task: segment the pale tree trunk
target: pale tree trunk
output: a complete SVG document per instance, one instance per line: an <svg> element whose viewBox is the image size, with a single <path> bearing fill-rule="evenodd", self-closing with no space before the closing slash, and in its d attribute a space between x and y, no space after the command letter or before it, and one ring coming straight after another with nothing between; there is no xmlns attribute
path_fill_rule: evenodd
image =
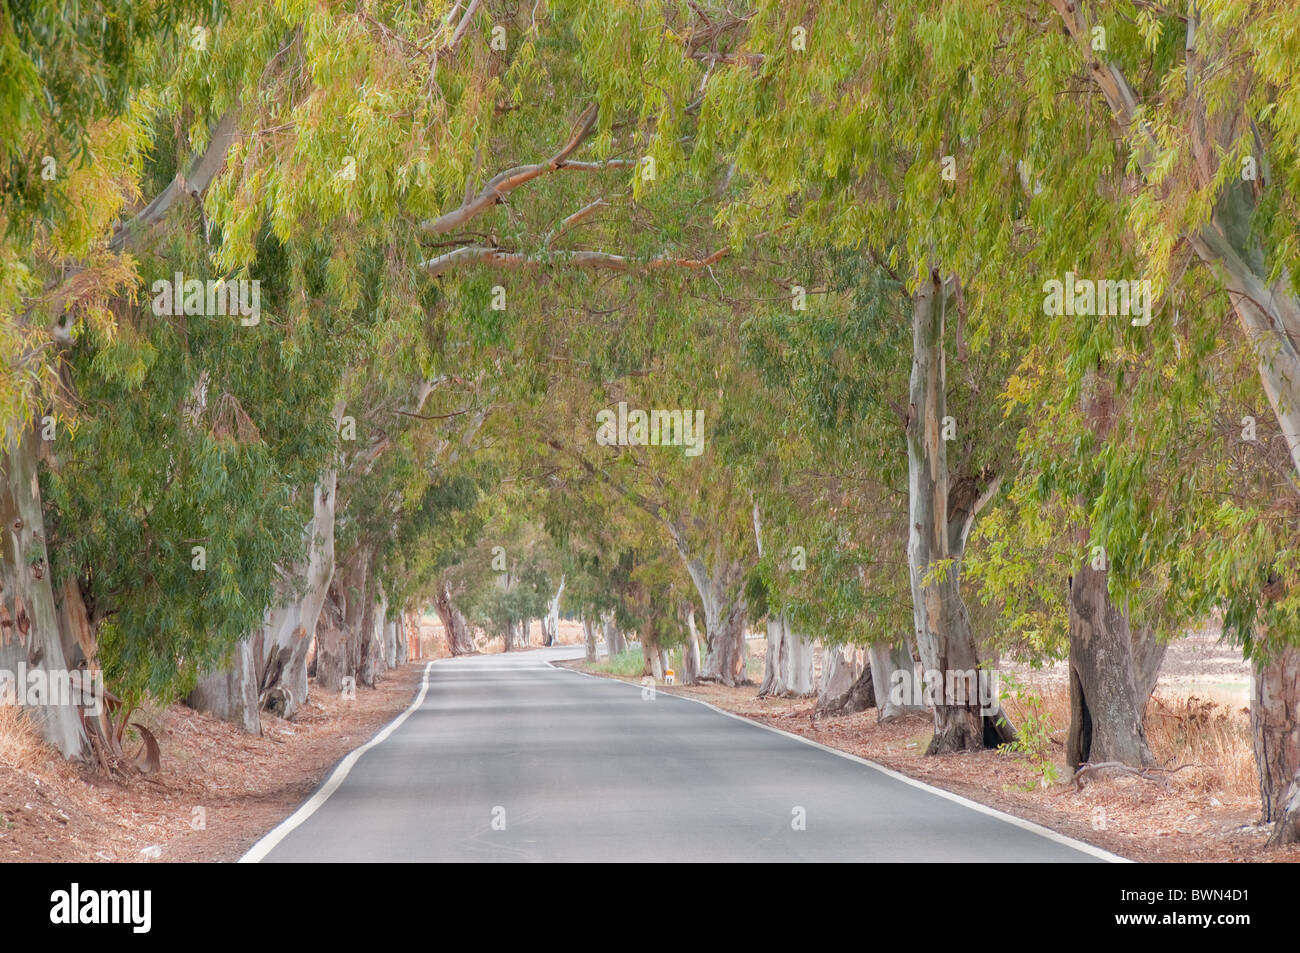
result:
<svg viewBox="0 0 1300 953"><path fill-rule="evenodd" d="M382 678L385 672L384 627L387 604L386 596L372 584L367 590L361 627L360 650L360 659L357 672L357 681L360 686L375 687Z"/></svg>
<svg viewBox="0 0 1300 953"><path fill-rule="evenodd" d="M869 663L879 722L884 722L908 713L925 711L925 706L921 702L910 648L901 643L890 645L875 643L868 648Z"/></svg>
<svg viewBox="0 0 1300 953"><path fill-rule="evenodd" d="M407 664L411 659L410 646L412 626L410 613L402 613L395 624L393 654L393 667Z"/></svg>
<svg viewBox="0 0 1300 953"><path fill-rule="evenodd" d="M1199 258L1213 269L1228 293L1246 340L1256 352L1261 382L1285 440L1296 472L1300 475L1300 303L1288 269L1267 260L1255 225L1259 194L1266 192L1234 172L1221 182L1221 166L1241 128L1249 127L1249 116L1207 116L1210 101L1201 72L1204 50L1214 46L1215 20L1189 19L1187 78L1187 130L1195 185L1217 194L1210 220L1184 234ZM1134 154L1144 174L1151 175L1162 154L1158 143L1138 114L1142 104L1120 67L1099 57L1085 7L1071 0L1051 0L1089 69L1089 74L1103 94L1119 127L1141 133ZM1261 185L1269 185L1267 169L1263 170Z"/></svg>
<svg viewBox="0 0 1300 953"><path fill-rule="evenodd" d="M45 544L46 537L37 474L37 434L33 428L27 428L4 447L3 472L0 476L0 667L17 675L21 664L30 672L39 670L59 677L69 670L64 653ZM82 759L89 754L89 743L77 706L43 704L26 708L43 737L67 758Z"/></svg>
<svg viewBox="0 0 1300 953"><path fill-rule="evenodd" d="M185 701L190 707L236 725L249 733L261 734L260 708L256 668L257 643L261 640L257 636L240 639L236 644L230 665L201 678Z"/></svg>
<svg viewBox="0 0 1300 953"><path fill-rule="evenodd" d="M435 609L442 623L450 654L454 656L470 654L475 651L473 638L465 618L453 604L447 585L444 583L438 587L435 603Z"/></svg>
<svg viewBox="0 0 1300 953"><path fill-rule="evenodd" d="M819 699L815 710L818 715L840 715L857 713L877 706L877 700L871 666L869 662L857 675L842 692L834 696L825 696L824 700ZM844 666L844 672L850 671L849 666Z"/></svg>
<svg viewBox="0 0 1300 953"><path fill-rule="evenodd" d="M341 689L345 678L357 678L360 661L363 620L366 609L366 594L370 555L363 549L344 562L333 579L317 635L316 676L317 687L334 693Z"/></svg>
<svg viewBox="0 0 1300 953"><path fill-rule="evenodd" d="M399 631L402 624L400 616L395 620L384 620L384 647L385 667L390 670L398 666L398 653Z"/></svg>
<svg viewBox="0 0 1300 953"><path fill-rule="evenodd" d="M788 619L784 614L769 619L767 626L767 653L764 676L759 691L759 696L804 697L812 694L812 679L813 657L811 642L791 632Z"/></svg>
<svg viewBox="0 0 1300 953"><path fill-rule="evenodd" d="M759 689L759 697L774 695L778 696L786 694L785 676L789 666L788 653L788 627L783 616L778 615L768 618L767 625L766 653L763 677Z"/></svg>
<svg viewBox="0 0 1300 953"><path fill-rule="evenodd" d="M825 709L843 695L856 680L860 672L858 665L858 651L853 645L843 646L824 646L822 671L818 689L817 706L818 710Z"/></svg>
<svg viewBox="0 0 1300 953"><path fill-rule="evenodd" d="M627 643L623 633L617 626L615 614L611 611L605 614L603 618L603 636L606 646L607 657L613 657L625 651L627 647Z"/></svg>
<svg viewBox="0 0 1300 953"><path fill-rule="evenodd" d="M832 696L824 694L819 698L817 709L819 714L850 714L873 708L877 709L877 721L882 722L910 712L924 712L927 708L917 702L912 685L905 685L903 692L898 691L899 677L914 679L911 652L901 644L894 645L874 644L868 648L868 662L854 680L837 695ZM838 678L842 683L854 666L847 662Z"/></svg>
<svg viewBox="0 0 1300 953"><path fill-rule="evenodd" d="M1253 678L1251 714L1252 735L1259 780L1263 821L1274 825L1269 842L1270 846L1300 843L1300 648L1286 648L1264 662L1256 664Z"/></svg>
<svg viewBox="0 0 1300 953"><path fill-rule="evenodd" d="M787 633L789 668L787 678L787 686L790 695L794 697L809 697L815 694L814 677L814 641L797 633Z"/></svg>
<svg viewBox="0 0 1300 953"><path fill-rule="evenodd" d="M687 568L701 598L705 614L705 633L708 644L707 653L697 680L718 682L730 686L746 684L745 665L745 638L746 606L741 587L742 568L739 563L730 563L711 576L700 559L688 559Z"/></svg>
<svg viewBox="0 0 1300 953"><path fill-rule="evenodd" d="M262 663L259 674L260 700L263 707L285 718L293 718L308 696L307 658L316 636L317 627L334 572L334 538L336 473L328 470L313 488L313 518L307 529L308 555L306 566L297 567L302 587L269 611L262 635Z"/></svg>
<svg viewBox="0 0 1300 953"><path fill-rule="evenodd" d="M908 553L916 641L924 668L942 680L941 690L935 692L934 735L927 750L929 755L990 747L1013 736L1008 723L1001 719L999 711L983 714L978 692L952 691L980 668L969 616L960 591L962 556L973 518L995 489L996 484L965 508L950 498L946 444L941 435L946 409L944 335L944 292L937 274L930 273L912 296L913 353L907 438L909 465L909 530Z"/></svg>
<svg viewBox="0 0 1300 953"><path fill-rule="evenodd" d="M595 662L597 659L597 639L595 627L591 621L584 616L582 619L582 626L584 635L585 655L585 660L589 662Z"/></svg>
<svg viewBox="0 0 1300 953"><path fill-rule="evenodd" d="M562 595L565 588L565 578L562 574L560 583L555 594L548 603L547 614L543 622L543 644L548 647L558 644L559 632L559 608Z"/></svg>
<svg viewBox="0 0 1300 953"><path fill-rule="evenodd" d="M1136 767L1154 764L1143 724L1143 713L1149 693L1140 695L1134 656L1135 637L1126 612L1110 600L1105 552L1086 552L1069 585L1069 657L1071 720L1066 746L1066 762L1073 767L1090 762L1118 761ZM1090 428L1101 440L1107 437L1113 425L1113 398L1095 371L1090 371L1084 381L1082 409ZM1147 638L1139 634L1135 643L1143 647L1143 683L1151 677L1151 654ZM1080 529L1079 540L1087 545L1088 531Z"/></svg>
<svg viewBox="0 0 1300 953"><path fill-rule="evenodd" d="M698 682L701 666L700 639L695 620L695 614L693 605L687 608L686 620L688 633L688 642L683 651L681 682L687 685L694 685Z"/></svg>

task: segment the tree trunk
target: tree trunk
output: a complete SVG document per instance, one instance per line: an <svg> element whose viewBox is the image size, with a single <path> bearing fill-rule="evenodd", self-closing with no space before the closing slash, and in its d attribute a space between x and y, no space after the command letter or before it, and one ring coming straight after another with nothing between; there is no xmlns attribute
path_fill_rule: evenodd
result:
<svg viewBox="0 0 1300 953"><path fill-rule="evenodd" d="M39 671L65 678L69 668L63 647L45 544L43 513L37 477L37 436L33 428L27 428L4 446L3 473L0 477L0 668L18 675L21 665L29 672ZM89 752L89 743L77 706L42 704L26 708L43 738L68 758L83 759Z"/></svg>
<svg viewBox="0 0 1300 953"><path fill-rule="evenodd" d="M946 410L944 336L944 294L938 275L931 273L912 296L913 349L907 441L909 464L909 531L908 554L916 640L927 677L935 678L934 734L926 753L930 755L989 747L1014 736L1006 722L1000 723L1000 710L984 713L977 693L963 690L978 678L979 659L968 612L960 593L961 561L972 521L997 484L977 500L972 492L950 498L946 446L941 434Z"/></svg>
<svg viewBox="0 0 1300 953"><path fill-rule="evenodd" d="M357 671L357 683L369 687L375 687L382 678L385 670L385 662L383 636L387 601L385 595L371 584L365 591L359 643L360 655Z"/></svg>
<svg viewBox="0 0 1300 953"><path fill-rule="evenodd" d="M616 623L615 615L612 611L603 616L603 636L606 646L607 657L613 657L626 651L627 645L626 639Z"/></svg>
<svg viewBox="0 0 1300 953"><path fill-rule="evenodd" d="M738 563L730 564L713 576L709 575L702 561L690 558L687 562L687 568L695 584L705 610L705 632L708 645L698 680L719 682L730 686L748 684L745 672L745 638L746 606L741 587L742 570Z"/></svg>
<svg viewBox="0 0 1300 953"><path fill-rule="evenodd" d="M1229 295L1247 341L1256 353L1261 382L1288 448L1296 472L1300 475L1300 304L1288 270L1283 267L1274 281L1268 282L1270 270L1251 225L1256 208L1255 194L1251 183L1231 178L1219 193L1213 217L1191 240L1192 249L1216 271Z"/></svg>
<svg viewBox="0 0 1300 953"><path fill-rule="evenodd" d="M805 697L812 694L812 678L813 656L811 642L791 632L788 619L783 613L767 621L767 653L764 676L758 696Z"/></svg>
<svg viewBox="0 0 1300 953"><path fill-rule="evenodd" d="M816 709L817 715L837 715L852 714L877 706L877 697L870 663L869 663L844 691L833 697L827 697L824 703L819 701ZM848 666L844 666L844 671L849 671Z"/></svg>
<svg viewBox="0 0 1300 953"><path fill-rule="evenodd" d="M366 594L370 555L362 549L343 564L333 578L317 632L316 683L321 689L334 692L342 690L344 678L357 679L361 658L363 623L366 612Z"/></svg>
<svg viewBox="0 0 1300 953"><path fill-rule="evenodd" d="M1263 822L1275 824L1269 842L1270 846L1300 843L1300 648L1286 648L1264 663L1256 663L1252 688L1251 720L1253 744L1259 779Z"/></svg>
<svg viewBox="0 0 1300 953"><path fill-rule="evenodd" d="M1160 671L1170 643L1157 639L1149 627L1133 631L1132 644L1132 654L1134 675L1139 711L1144 715L1148 703L1158 683Z"/></svg>
<svg viewBox="0 0 1300 953"><path fill-rule="evenodd" d="M582 624L584 636L585 654L585 660L589 662L595 662L597 659L597 640L595 627L591 621L584 616L582 620Z"/></svg>
<svg viewBox="0 0 1300 953"><path fill-rule="evenodd" d="M237 644L230 664L201 678L185 701L190 707L236 725L253 734L261 734L259 692L256 672L257 636L249 636L240 640Z"/></svg>
<svg viewBox="0 0 1300 953"><path fill-rule="evenodd" d="M1154 764L1142 721L1148 694L1139 694L1139 681L1144 688L1159 674L1147 636L1132 633L1127 613L1110 599L1105 554L1086 553L1070 584L1069 610L1071 722L1066 747L1067 763L1074 767L1086 762L1118 761L1136 767ZM1099 374L1091 371L1084 380L1081 407L1090 428L1101 440L1107 437L1113 425L1113 400ZM1134 658L1135 645L1141 646L1142 674L1139 680ZM1082 528L1078 537L1086 546L1089 536ZM1103 568L1093 568L1099 559Z"/></svg>
<svg viewBox="0 0 1300 953"><path fill-rule="evenodd" d="M435 601L435 609L442 623L450 654L456 656L470 654L475 651L474 642L465 618L453 604L446 583L439 587Z"/></svg>
<svg viewBox="0 0 1300 953"><path fill-rule="evenodd" d="M313 487L313 517L307 528L308 548L307 565L296 567L300 587L284 595L277 606L270 610L262 635L263 650L259 667L260 702L264 708L288 719L293 718L308 696L307 657L315 639L318 624L334 573L334 538L336 473L328 470Z"/></svg>
<svg viewBox="0 0 1300 953"><path fill-rule="evenodd" d="M779 615L768 618L767 631L766 653L763 678L760 684L759 697L785 695L787 690L786 677L789 668L788 649L788 626L784 617Z"/></svg>
<svg viewBox="0 0 1300 953"><path fill-rule="evenodd" d="M558 644L560 615L559 608L562 595L565 588L565 579L562 574L560 583L555 594L548 604L546 616L543 621L543 644L548 647Z"/></svg>
<svg viewBox="0 0 1300 953"><path fill-rule="evenodd" d="M693 685L698 682L701 666L700 640L695 620L694 606L688 608L686 618L688 634L688 642L683 651L683 658L681 678L681 684Z"/></svg>
<svg viewBox="0 0 1300 953"><path fill-rule="evenodd" d="M1095 569L1086 558L1070 582L1070 653L1069 657L1071 721L1066 747L1067 762L1073 767L1086 762L1118 761L1138 767L1154 764L1141 719L1146 699L1139 696L1132 657L1132 643L1127 616L1109 600L1106 571Z"/></svg>
<svg viewBox="0 0 1300 953"><path fill-rule="evenodd" d="M856 680L859 674L857 648L851 645L823 647L823 662L817 700L817 710L825 709L842 696Z"/></svg>
<svg viewBox="0 0 1300 953"><path fill-rule="evenodd" d="M652 675L657 682L663 679L663 665L657 641L655 621L650 618L639 633L639 640L644 662L642 676Z"/></svg>
<svg viewBox="0 0 1300 953"><path fill-rule="evenodd" d="M919 702L921 698L916 680L915 669L910 649L901 643L890 645L875 643L868 648L870 673L873 683L879 722L884 722L908 713L925 711L925 706Z"/></svg>

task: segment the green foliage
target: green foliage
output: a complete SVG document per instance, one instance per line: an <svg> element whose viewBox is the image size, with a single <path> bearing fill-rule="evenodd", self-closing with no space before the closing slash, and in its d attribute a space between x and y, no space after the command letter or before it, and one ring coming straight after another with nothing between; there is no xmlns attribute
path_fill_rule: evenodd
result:
<svg viewBox="0 0 1300 953"><path fill-rule="evenodd" d="M1030 766L1037 775L1037 779L1026 784L1026 790L1053 785L1059 780L1059 771L1053 757L1053 726L1040 693L1004 672L1000 677L1004 687L998 695L1002 702L1014 697L1022 713L1016 724L1016 741L1001 746L999 750L1006 754L1018 756Z"/></svg>

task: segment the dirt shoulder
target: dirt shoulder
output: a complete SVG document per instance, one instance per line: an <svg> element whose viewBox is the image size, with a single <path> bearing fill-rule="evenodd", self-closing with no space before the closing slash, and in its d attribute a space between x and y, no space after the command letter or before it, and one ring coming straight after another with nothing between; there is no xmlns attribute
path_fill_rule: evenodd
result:
<svg viewBox="0 0 1300 953"><path fill-rule="evenodd" d="M1020 758L992 751L925 758L924 752L933 734L930 716L914 714L881 726L873 709L854 715L815 719L812 699L757 698L757 686L729 687L714 685L661 687L657 690L703 701L722 709L857 756L942 789L1014 815L1133 860L1151 862L1300 862L1300 847L1266 851L1267 830L1257 826L1259 800L1248 797L1211 765L1191 767L1170 778L1166 786L1130 776L1094 781L1077 792L1068 783L1041 787L1036 772ZM586 662L554 663L590 672ZM635 683L640 679L593 673ZM1070 776L1062 762L1060 776Z"/></svg>
<svg viewBox="0 0 1300 953"><path fill-rule="evenodd" d="M120 784L64 761L32 737L26 724L9 725L0 760L0 861L136 862L141 860L234 862L263 835L299 807L343 756L363 743L412 703L426 663L420 660L389 672L375 689L359 688L353 701L317 691L293 722L263 713L263 734L257 737L179 704L144 714L143 722L156 734L163 754L160 773Z"/></svg>

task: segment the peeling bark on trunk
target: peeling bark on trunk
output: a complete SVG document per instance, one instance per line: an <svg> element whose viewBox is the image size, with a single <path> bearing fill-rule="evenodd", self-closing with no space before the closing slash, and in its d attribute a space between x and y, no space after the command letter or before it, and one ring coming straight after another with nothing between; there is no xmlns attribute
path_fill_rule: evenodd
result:
<svg viewBox="0 0 1300 953"><path fill-rule="evenodd" d="M1300 843L1300 649L1288 648L1266 662L1256 665L1253 679L1251 713L1252 736L1259 781L1263 822L1275 825L1268 844L1273 846Z"/></svg>
<svg viewBox="0 0 1300 953"><path fill-rule="evenodd" d="M336 474L330 470L322 476L313 489L313 518L308 527L308 556L306 565L297 567L295 573L301 585L300 591L285 594L269 612L262 633L263 648L259 670L260 699L262 707L291 720L308 697L307 657L316 637L316 631L334 573L334 538Z"/></svg>
<svg viewBox="0 0 1300 953"><path fill-rule="evenodd" d="M759 696L804 697L812 694L812 676L813 658L811 642L791 632L787 617L782 614L768 620L767 628L767 651L764 676L759 691Z"/></svg>
<svg viewBox="0 0 1300 953"><path fill-rule="evenodd" d="M824 703L819 702L816 711L818 715L843 715L857 713L877 706L877 698L870 664L868 664L847 687L844 691L833 697L828 697ZM844 671L849 671L848 666L844 666Z"/></svg>
<svg viewBox="0 0 1300 953"><path fill-rule="evenodd" d="M955 674L975 672L980 664L968 612L960 592L961 562L972 521L997 484L980 495L970 492L950 497L946 444L940 435L946 411L944 336L944 292L937 274L931 273L912 296L913 358L910 385L910 411L906 429L909 464L909 530L908 553L916 641L925 671L937 673L943 684L934 709L935 734L926 752L930 755L991 747L1014 736L1007 722L1000 723L1000 712L983 714L979 700L949 689L963 682Z"/></svg>
<svg viewBox="0 0 1300 953"><path fill-rule="evenodd" d="M0 668L17 674L22 664L28 672L39 671L59 675L68 671L54 597L45 540L42 506L37 478L37 435L30 427L5 446L0 481ZM47 704L25 708L43 737L69 759L83 759L89 754L89 742L76 706Z"/></svg>
<svg viewBox="0 0 1300 953"><path fill-rule="evenodd" d="M682 684L693 685L698 682L701 666L700 639L695 620L695 615L693 605L687 612L686 618L688 634L688 642L683 651L683 661L680 679Z"/></svg>
<svg viewBox="0 0 1300 953"><path fill-rule="evenodd" d="M439 587L435 603L435 609L442 623L450 654L454 656L470 654L475 651L474 642L465 618L453 604L447 586L444 584Z"/></svg>
<svg viewBox="0 0 1300 953"><path fill-rule="evenodd" d="M823 650L823 663L818 693L817 706L819 710L826 708L843 695L856 680L859 674L858 651L855 646L825 646Z"/></svg>
<svg viewBox="0 0 1300 953"><path fill-rule="evenodd" d="M341 691L345 677L357 678L360 660L363 618L365 614L366 590L370 557L367 551L360 551L340 567L340 571L335 574L317 632L316 676L317 686L323 690L334 692Z"/></svg>
<svg viewBox="0 0 1300 953"><path fill-rule="evenodd" d="M709 645L697 680L718 682L730 686L748 684L745 673L745 640L746 606L740 584L742 573L740 564L731 564L714 576L710 576L700 559L687 560L687 567L701 598L705 613L705 633Z"/></svg>

